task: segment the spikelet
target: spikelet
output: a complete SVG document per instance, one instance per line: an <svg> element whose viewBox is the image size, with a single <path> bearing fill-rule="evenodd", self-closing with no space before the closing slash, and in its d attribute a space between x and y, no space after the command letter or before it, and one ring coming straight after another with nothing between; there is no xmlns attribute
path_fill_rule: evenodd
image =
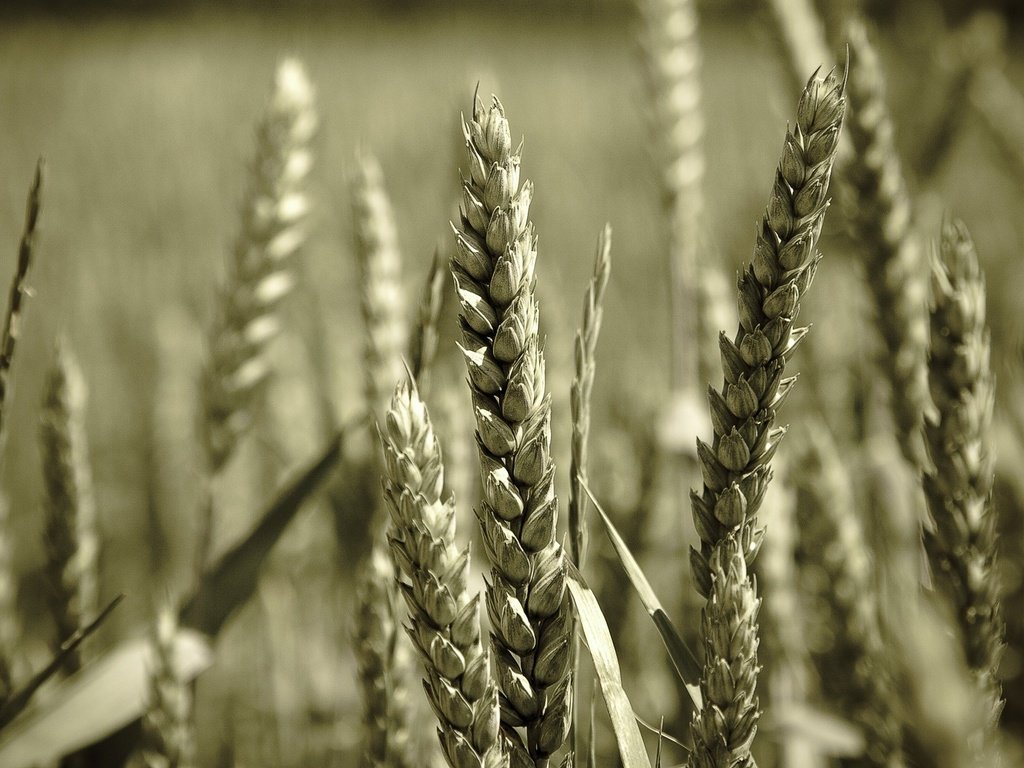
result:
<svg viewBox="0 0 1024 768"><path fill-rule="evenodd" d="M175 647L178 630L176 614L172 609L166 608L158 613L152 637L152 653L153 665L150 671L150 688L148 708L143 720L143 733L140 748L132 757L129 764L133 768L193 768L195 764L195 741L192 717L192 696L189 684L178 672L175 659Z"/></svg>
<svg viewBox="0 0 1024 768"><path fill-rule="evenodd" d="M57 630L54 644L57 648L81 627L83 617L92 617L98 613L98 563L99 539L96 527L96 511L85 436L84 419L86 391L84 378L66 342L59 342L54 362L45 380L40 438L46 499L45 508L45 538L50 606ZM80 653L76 652L67 656L63 666L66 673L74 673L81 665Z"/></svg>
<svg viewBox="0 0 1024 768"><path fill-rule="evenodd" d="M865 279L873 301L878 329L886 347L881 364L889 382L898 442L905 458L916 470L925 466L920 431L927 404L926 353L927 342L926 285L921 249L911 226L911 204L893 141L893 126L885 101L885 80L880 61L862 22L854 20L847 26L851 57L849 80L850 118L848 125L854 152L845 171L858 199L852 208L854 237L863 260Z"/></svg>
<svg viewBox="0 0 1024 768"><path fill-rule="evenodd" d="M24 228L19 248L16 271L11 286L0 345L0 468L4 463L3 458L6 441L5 417L10 386L9 378L21 326L23 303L28 294L27 277L33 258L37 238L43 181L43 164L41 159L37 164L34 179L29 191ZM4 701L11 689L12 668L18 647L21 629L16 605L17 597L17 579L12 563L13 544L9 522L10 511L6 498L0 493L0 702Z"/></svg>
<svg viewBox="0 0 1024 768"><path fill-rule="evenodd" d="M409 633L425 667L424 690L439 722L438 734L443 752L451 768L496 768L509 765L498 734L500 721L497 689L491 678L489 657L481 641L481 602L479 594L471 596L467 587L470 562L468 547L460 552L455 543L455 510L453 497L443 498L444 472L440 450L426 409L413 383L406 381L397 386L380 435L385 457L384 495L390 515L389 539L392 555L400 573L402 593L409 610Z"/></svg>
<svg viewBox="0 0 1024 768"><path fill-rule="evenodd" d="M690 493L693 517L701 549L691 549L691 566L696 589L707 601L701 618L705 657L701 688L705 704L693 719L694 748L688 763L693 768L752 765L750 750L760 712L757 697L757 616L760 603L748 570L764 535L755 518L771 475L770 463L784 431L774 426L776 413L794 382L784 377L785 364L806 332L794 326L801 298L810 285L819 259L815 249L827 206L827 193L845 110L844 81L833 71L823 78L813 75L799 99L795 131L788 132L751 263L741 274L738 285L739 328L731 341L723 331L719 339L725 380L720 390L709 387L708 396L714 432L711 444L698 440L698 454L703 477L703 491Z"/></svg>
<svg viewBox="0 0 1024 768"><path fill-rule="evenodd" d="M652 109L652 128L668 224L668 250L672 328L672 382L677 391L700 391L698 373L701 343L712 343L700 335L702 307L698 288L702 266L699 259L701 239L705 216L703 186L705 167L703 140L705 127L702 102L699 24L695 0L637 0L641 21L641 44Z"/></svg>
<svg viewBox="0 0 1024 768"><path fill-rule="evenodd" d="M454 227L456 247L451 266L460 303L463 348L475 410L484 498L476 510L491 570L487 599L504 728L512 765L544 765L566 740L572 717L572 678L570 671L572 614L566 589L567 557L556 539L557 503L554 486L555 468L551 455L551 399L545 392L545 363L538 332L539 311L535 294L536 235L528 213L534 187L527 181L520 187L520 149L514 147L502 104L494 97L488 106L475 96L472 116L463 123L470 175L464 179L460 224Z"/></svg>
<svg viewBox="0 0 1024 768"><path fill-rule="evenodd" d="M205 421L204 446L212 474L218 474L232 454L240 438L250 429L256 396L272 371L267 354L270 341L281 332L278 306L296 285L292 261L305 238L305 221L310 205L304 187L312 162L309 144L317 125L313 88L300 62L286 58L277 68L273 93L257 129L256 146L241 211L241 226L229 261L227 275L218 301L218 314L208 339L209 355L203 381Z"/></svg>
<svg viewBox="0 0 1024 768"><path fill-rule="evenodd" d="M989 728L996 729L1002 707L1002 693L997 670L1005 643L996 566L996 516L991 505L993 478L993 449L990 432L994 403L994 383L990 365L990 335L986 323L985 286L974 245L964 224L952 221L943 227L938 259L933 263L929 387L937 412L925 423L925 437L934 469L923 476L923 485L935 528L924 531L925 546L938 586L952 602L958 617L967 664L977 677L989 708Z"/></svg>

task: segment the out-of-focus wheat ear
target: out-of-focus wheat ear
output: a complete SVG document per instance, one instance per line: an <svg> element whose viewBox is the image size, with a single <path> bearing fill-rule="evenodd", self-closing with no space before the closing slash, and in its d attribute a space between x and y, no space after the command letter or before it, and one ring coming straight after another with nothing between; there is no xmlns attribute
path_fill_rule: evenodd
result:
<svg viewBox="0 0 1024 768"><path fill-rule="evenodd" d="M827 615L811 617L830 628L834 645L823 654L821 678L824 696L862 728L865 741L864 765L885 768L903 767L902 724L906 721L894 680L894 670L883 640L871 552L865 540L862 525L852 502L854 495L850 477L825 424L818 424L804 432L790 474L796 493L796 555L804 572L821 574L809 604L828 607Z"/></svg>
<svg viewBox="0 0 1024 768"><path fill-rule="evenodd" d="M599 238L593 271L584 300L581 326L575 335L574 356L574 376L571 389L572 429L568 523L571 560L582 570L586 556L587 545L586 500L583 485L588 482L588 446L590 427L591 397L596 365L596 349L602 321L604 296L610 274L611 226L606 224Z"/></svg>
<svg viewBox="0 0 1024 768"><path fill-rule="evenodd" d="M894 129L885 100L885 78L880 61L862 21L852 20L847 27L851 58L848 88L851 109L848 128L854 152L845 174L856 195L856 204L851 208L853 240L864 263L864 277L873 302L876 324L885 345L880 365L889 380L892 408L900 450L911 466L920 471L926 463L920 433L928 398L926 363L927 333L927 285L921 244L912 229L912 206L894 143Z"/></svg>
<svg viewBox="0 0 1024 768"><path fill-rule="evenodd" d="M93 617L98 611L98 564L99 540L84 421L87 384L66 340L58 343L54 361L45 379L40 435L45 494L44 531L50 606L56 629L55 647L59 648L62 643L81 627L83 617ZM82 659L79 651L65 657L64 672L71 674L80 668Z"/></svg>
<svg viewBox="0 0 1024 768"><path fill-rule="evenodd" d="M176 638L178 633L177 614L172 608L162 608L158 614L151 636L152 666L149 671L150 680L148 708L142 722L142 736L140 746L129 761L130 768L193 768L196 764L196 753L191 684L179 674L175 657Z"/></svg>
<svg viewBox="0 0 1024 768"><path fill-rule="evenodd" d="M28 273L33 260L38 230L44 174L44 165L41 159L37 163L34 179L29 191L25 223L19 248L15 275L11 285L0 345L0 466L3 466L3 456L6 440L5 419L10 383L10 374L21 326L24 301L29 292ZM14 546L9 521L10 510L6 498L0 493L0 702L11 692L12 671L20 639L21 629L16 603L18 579L12 564Z"/></svg>
<svg viewBox="0 0 1024 768"><path fill-rule="evenodd" d="M699 351L699 382L712 382L720 369L720 360L717 342L718 334L721 329L735 327L738 322L735 302L732 293L733 287L718 264L702 264L698 275L699 305L698 321L700 326L698 332L700 340Z"/></svg>
<svg viewBox="0 0 1024 768"><path fill-rule="evenodd" d="M475 96L472 114L463 124L468 163L459 225L453 225L456 246L451 265L460 304L463 347L477 427L483 498L476 511L492 571L486 599L500 693L503 731L513 764L545 767L566 741L572 718L571 650L573 617L566 585L569 564L556 536L558 507L555 491L555 464L551 455L551 397L546 393L545 358L538 331L539 309L534 291L536 283L537 236L528 215L534 187L527 181L520 186L521 146L514 145L503 107L495 96L488 105Z"/></svg>
<svg viewBox="0 0 1024 768"><path fill-rule="evenodd" d="M808 290L820 258L815 249L828 204L827 195L846 105L843 74L832 71L823 77L812 75L798 102L795 128L787 134L751 262L739 276L737 302L740 327L732 340L723 331L720 342L724 379L720 389L707 389L714 436L709 444L698 440L698 455L703 478L702 491L690 493L693 516L701 547L690 551L695 588L706 600L701 624L706 658L701 683L704 706L693 719L694 749L688 761L692 768L753 764L750 750L760 713L757 695L757 615L760 603L748 568L760 547L764 531L755 518L771 476L771 460L785 431L775 426L776 413L795 381L784 376L785 366L806 331L795 326L802 296Z"/></svg>
<svg viewBox="0 0 1024 768"><path fill-rule="evenodd" d="M394 564L379 536L375 538L370 555L365 559L358 587L354 643L363 713L361 767L368 768L383 766L390 768L410 768L417 763L410 753L408 712L410 703L404 677L396 672L395 656L399 653L400 627L397 620L398 611Z"/></svg>
<svg viewBox="0 0 1024 768"><path fill-rule="evenodd" d="M310 205L305 182L312 165L310 142L317 127L315 92L300 61L287 58L277 67L273 91L256 131L256 143L241 209L240 229L227 265L227 274L219 293L216 319L208 336L208 358L203 385L205 417L204 444L212 474L218 474L251 424L256 398L272 369L267 355L269 344L281 331L280 303L291 293L296 281L292 261L306 238L306 220Z"/></svg>
<svg viewBox="0 0 1024 768"><path fill-rule="evenodd" d="M500 720L498 690L491 676L489 657L481 638L481 595L470 593L466 585L471 561L468 548L460 551L455 542L456 526L454 498L443 498L444 470L441 454L426 407L412 381L402 381L396 389L380 433L385 459L384 496L390 515L389 540L410 622L407 628L425 668L424 689L439 723L438 736L445 757L452 768L474 768L478 766L509 766L499 733Z"/></svg>
<svg viewBox="0 0 1024 768"><path fill-rule="evenodd" d="M434 253L427 279L424 285L416 326L410 340L409 358L411 372L419 390L426 396L429 392L430 374L438 351L439 339L438 328L443 305L447 278L446 260L442 254L441 249L437 248Z"/></svg>
<svg viewBox="0 0 1024 768"><path fill-rule="evenodd" d="M271 341L281 333L280 303L293 291L296 279L293 261L306 237L306 220L310 205L305 182L312 165L310 143L317 126L315 92L300 61L285 58L277 68L273 90L256 131L256 143L240 213L240 228L227 264L227 273L218 294L217 314L207 337L207 359L202 377L201 390L203 418L201 435L210 477L219 474L252 424L259 397L272 370L268 354ZM209 558L214 526L213 500L208 499L201 517L196 566L201 569Z"/></svg>
<svg viewBox="0 0 1024 768"><path fill-rule="evenodd" d="M385 188L383 174L377 160L364 150L357 158L356 173L352 181L353 211L357 257L360 271L361 305L365 333L363 351L364 389L368 410L377 421L386 413L394 386L404 375L403 357L408 349L407 305L402 284L402 262L393 210Z"/></svg>
<svg viewBox="0 0 1024 768"><path fill-rule="evenodd" d="M991 504L994 466L991 426L994 403L994 382L990 364L990 334L986 321L985 285L974 244L965 226L956 220L943 226L938 256L932 268L931 342L929 360L929 385L936 412L925 423L926 442L934 469L924 474L923 483L934 528L925 526L924 544L939 589L952 601L960 626L966 659L991 707L990 728L996 729L1003 703L998 668L1005 643L996 560L996 516Z"/></svg>
<svg viewBox="0 0 1024 768"><path fill-rule="evenodd" d="M698 392L702 384L697 378L701 339L698 335L701 308L699 303L700 243L705 223L703 184L705 173L703 140L705 128L701 82L701 51L696 0L636 0L641 19L640 41L650 98L655 157L660 172L668 233L667 253L670 282L671 334L672 338L671 371L675 391Z"/></svg>

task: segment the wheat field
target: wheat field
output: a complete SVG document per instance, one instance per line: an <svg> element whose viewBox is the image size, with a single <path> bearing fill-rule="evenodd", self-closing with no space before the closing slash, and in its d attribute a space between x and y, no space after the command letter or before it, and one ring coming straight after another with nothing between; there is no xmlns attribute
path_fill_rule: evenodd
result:
<svg viewBox="0 0 1024 768"><path fill-rule="evenodd" d="M1024 281L1024 31L1018 14L917 0L897 4L627 0L617 4L199 8L0 12L0 281L12 280L0 352L0 768L122 766L716 766L1024 766L1024 321L1017 296Z"/></svg>

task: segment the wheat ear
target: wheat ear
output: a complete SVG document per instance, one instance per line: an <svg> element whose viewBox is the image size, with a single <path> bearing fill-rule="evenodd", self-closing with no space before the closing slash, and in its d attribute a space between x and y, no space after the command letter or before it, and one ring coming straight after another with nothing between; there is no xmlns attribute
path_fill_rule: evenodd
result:
<svg viewBox="0 0 1024 768"><path fill-rule="evenodd" d="M175 663L175 648L178 629L176 612L166 607L158 613L151 639L153 666L149 671L150 679L149 703L142 725L142 743L129 764L132 768L192 768L195 764L195 739L192 718L192 695L189 683L181 678Z"/></svg>
<svg viewBox="0 0 1024 768"><path fill-rule="evenodd" d="M680 390L699 391L699 373L700 347L705 338L701 333L701 314L699 284L701 268L699 259L701 231L705 217L703 187L705 164L703 141L705 126L702 101L699 23L696 0L638 0L641 23L641 46L652 107L652 126L668 224L668 258L672 331L672 385Z"/></svg>
<svg viewBox="0 0 1024 768"><path fill-rule="evenodd" d="M884 341L885 353L882 366L889 380L897 436L903 455L918 470L924 463L920 432L927 401L926 349L927 345L926 282L920 245L911 227L911 203L894 144L894 128L885 103L885 79L881 64L862 22L854 20L847 27L851 56L848 92L851 106L849 133L855 151L847 168L847 179L856 192L857 203L853 208L853 227L864 263L865 278L873 300L877 325Z"/></svg>
<svg viewBox="0 0 1024 768"><path fill-rule="evenodd" d="M986 323L985 286L975 247L964 224L952 221L943 227L938 257L932 267L931 341L929 361L929 387L937 411L925 423L925 437L934 468L923 476L923 485L935 528L924 533L925 548L938 584L954 604L961 629L967 663L976 676L991 709L990 726L996 728L1003 701L997 668L1005 643L996 566L996 517L991 505L993 478L993 449L990 432L994 402L994 384L990 364L990 334Z"/></svg>
<svg viewBox="0 0 1024 768"><path fill-rule="evenodd" d="M305 238L305 222L310 202L303 187L313 159L308 145L317 126L314 91L300 62L288 58L279 65L269 103L257 128L256 148L249 170L248 184L241 209L241 226L228 265L228 272L221 294L216 321L209 336L209 357L203 383L205 414L204 445L213 474L217 474L231 456L240 438L250 428L256 396L272 370L266 354L271 340L281 332L279 305L296 285L292 260Z"/></svg>
<svg viewBox="0 0 1024 768"><path fill-rule="evenodd" d="M489 657L481 641L481 603L479 595L470 595L467 585L470 558L468 548L460 551L455 543L455 504L452 496L443 499L444 473L441 452L426 409L412 381L403 381L396 389L380 435L385 457L384 496L390 515L389 539L410 619L409 634L423 662L425 671L424 688L439 723L438 736L450 768L509 765L498 735L500 721L497 689L491 679Z"/></svg>
<svg viewBox="0 0 1024 768"><path fill-rule="evenodd" d="M589 282L583 305L582 324L575 337L574 356L574 376L571 389L571 405L572 427L568 522L570 534L570 557L579 568L583 568L587 546L587 527L585 519L586 499L583 488L588 479L588 446L590 426L591 397L595 371L596 348L602 321L604 295L610 274L611 226L606 224L599 238L592 277Z"/></svg>
<svg viewBox="0 0 1024 768"><path fill-rule="evenodd" d="M817 567L824 575L828 593L823 599L831 608L828 620L834 630L835 644L828 657L833 664L822 677L826 695L835 698L849 713L863 731L865 739L864 765L880 768L901 768L904 764L901 727L903 718L890 664L883 641L870 553L858 516L851 501L853 495L850 479L824 424L807 431L791 475L797 492L796 516L798 537L797 554L804 571ZM845 674L828 674L839 669Z"/></svg>
<svg viewBox="0 0 1024 768"><path fill-rule="evenodd" d="M66 342L59 342L54 362L45 380L40 436L45 490L45 540L47 560L46 573L49 585L51 610L57 630L55 646L59 646L80 628L83 617L92 617L99 612L98 577L99 538L96 527L96 512L87 450L84 421L86 393L84 377ZM66 673L74 673L81 665L81 654L77 651L66 657L63 666Z"/></svg>
<svg viewBox="0 0 1024 768"><path fill-rule="evenodd" d="M259 397L272 371L268 355L271 341L281 333L280 303L293 291L296 281L292 260L305 239L305 222L310 202L303 188L313 160L309 145L317 125L314 90L300 62L287 58L277 67L272 95L257 127L256 148L250 167L241 212L241 224L227 267L227 274L220 291L217 314L208 336L208 357L202 374L201 389L203 419L201 435L210 477L218 476L243 436L250 430ZM211 554L214 520L212 492L208 490L200 514L196 567L201 570Z"/></svg>
<svg viewBox="0 0 1024 768"><path fill-rule="evenodd" d="M11 285L0 345L0 466L3 466L3 455L6 441L5 420L10 373L20 332L24 299L28 296L28 273L33 260L37 237L42 195L44 165L41 159L37 164L33 181L28 196L25 222L18 252L16 272ZM17 610L17 577L13 570L12 557L13 544L9 523L9 509L6 499L0 496L0 703L10 693L12 678L12 667L18 646L21 631Z"/></svg>
<svg viewBox="0 0 1024 768"><path fill-rule="evenodd" d="M703 477L702 493L691 492L693 518L701 542L699 550L691 549L691 565L696 589L707 600L702 619L705 660L701 683L704 705L693 721L694 748L688 764L694 767L752 765L750 750L760 712L756 696L759 599L748 568L760 546L763 534L755 518L771 475L770 462L784 431L774 426L776 413L795 380L784 376L785 365L807 330L794 327L801 297L809 286L820 258L815 249L827 206L826 198L845 110L844 80L833 71L823 78L812 76L798 102L796 128L788 133L751 262L738 279L739 328L731 341L723 332L719 338L725 380L720 391L710 387L708 394L714 434L710 445L698 439L698 454Z"/></svg>
<svg viewBox="0 0 1024 768"><path fill-rule="evenodd" d="M572 616L566 591L567 563L564 551L556 541L557 507L554 485L554 464L550 452L550 397L545 394L544 357L538 333L538 309L535 295L536 234L528 217L533 188L529 182L519 185L521 148L514 147L503 107L496 97L487 106L475 96L472 117L462 121L470 168L464 181L460 224L454 227L456 246L451 265L461 306L464 352L474 404L484 494L477 511L484 545L492 568L487 600L502 708L502 721L513 764L547 768L551 756L565 743L572 715L572 686L570 670ZM515 729L525 727L525 737Z"/></svg>

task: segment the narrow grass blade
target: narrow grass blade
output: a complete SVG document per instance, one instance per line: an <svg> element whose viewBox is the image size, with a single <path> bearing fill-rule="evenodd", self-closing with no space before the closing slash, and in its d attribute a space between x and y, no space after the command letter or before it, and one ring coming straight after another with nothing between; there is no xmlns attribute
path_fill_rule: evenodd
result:
<svg viewBox="0 0 1024 768"><path fill-rule="evenodd" d="M679 678L683 683L695 707L700 710L702 706L702 698L698 686L687 680L700 680L700 666L695 656L675 627L629 548L606 513L589 488L584 483L583 487L604 523L606 530L624 571L632 584L645 608L652 619L660 635Z"/></svg>
<svg viewBox="0 0 1024 768"><path fill-rule="evenodd" d="M575 566L569 564L568 589L576 609L576 613L595 667L614 731L623 768L650 768L650 763L634 712L622 685L620 670L611 635L596 598Z"/></svg>
<svg viewBox="0 0 1024 768"><path fill-rule="evenodd" d="M0 735L0 764L6 768L25 768L52 763L61 757L97 741L142 716L146 707L153 650L148 638L140 637L126 641L61 684L42 706L28 710L9 724ZM192 680L212 664L212 651L207 638L195 631L183 630L175 642L175 661L182 679Z"/></svg>
<svg viewBox="0 0 1024 768"><path fill-rule="evenodd" d="M125 597L121 594L111 601L96 617L92 622L76 631L62 644L59 650L45 667L37 673L21 688L0 706L0 730L20 714L28 705L37 691L52 677L64 667L66 659L77 651L81 643L98 629Z"/></svg>
<svg viewBox="0 0 1024 768"><path fill-rule="evenodd" d="M180 619L182 626L196 629L211 637L216 637L229 616L252 595L256 587L259 569L266 557L304 502L328 476L340 456L345 434L343 427L317 459L281 491L261 517L260 521L250 534L221 558L201 580L194 594L181 610Z"/></svg>

